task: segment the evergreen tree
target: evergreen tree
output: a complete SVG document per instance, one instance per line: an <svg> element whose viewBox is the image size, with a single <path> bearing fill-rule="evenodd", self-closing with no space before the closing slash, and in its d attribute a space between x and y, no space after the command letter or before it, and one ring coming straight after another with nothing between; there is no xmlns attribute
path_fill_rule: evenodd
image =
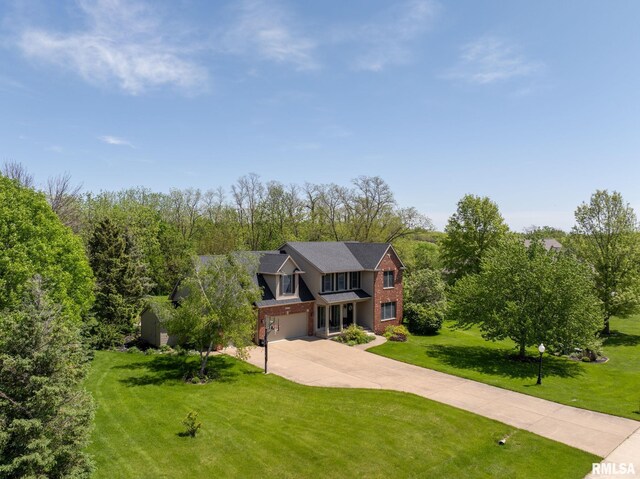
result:
<svg viewBox="0 0 640 479"><path fill-rule="evenodd" d="M146 275L146 268L130 236L124 228L107 218L98 223L88 244L90 264L96 278L96 285L94 311L98 324L95 333L100 336L97 340L97 346L102 347L111 346L116 340L118 335L125 334L131 331L134 319L142 307L144 296L149 292L151 285Z"/></svg>
<svg viewBox="0 0 640 479"><path fill-rule="evenodd" d="M30 283L30 291L19 306L0 310L0 409L0 478L89 478L92 467L91 460L84 451L88 443L93 415L92 397L81 387L88 368L88 359L79 334L79 322L49 298L42 290L40 279Z"/></svg>

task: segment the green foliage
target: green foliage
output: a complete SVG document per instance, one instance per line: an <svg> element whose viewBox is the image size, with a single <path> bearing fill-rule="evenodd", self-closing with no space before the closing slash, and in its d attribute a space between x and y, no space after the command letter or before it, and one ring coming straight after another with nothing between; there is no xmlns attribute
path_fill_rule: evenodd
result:
<svg viewBox="0 0 640 479"><path fill-rule="evenodd" d="M604 314L605 332L609 332L609 318L613 316L626 317L640 311L640 242L637 234L638 228L636 216L633 210L623 199L620 193L598 190L592 196L589 203L580 205L575 212L576 226L572 229L571 246L578 256L593 267L595 274L595 282L598 296L603 305Z"/></svg>
<svg viewBox="0 0 640 479"><path fill-rule="evenodd" d="M253 304L260 299L262 294L260 288L252 281L258 266L255 256L240 254L230 255L213 257L207 264L197 268L193 275L185 280L180 286L188 293L181 301L177 309L167 305L159 311L169 333L178 337L182 344L193 344L200 352L201 362L200 377L204 377L210 352L218 346L224 347L233 344L241 355L251 343L256 325L256 315Z"/></svg>
<svg viewBox="0 0 640 479"><path fill-rule="evenodd" d="M596 335L601 323L599 317L600 311L593 287L591 273L588 267L569 254L546 251L541 243L533 242L528 249L519 238L510 237L488 252L482 262L481 273L470 275L458 281L452 291L448 317L456 322L456 326L464 328L477 324L486 339L495 340L510 338L518 344L520 356L524 356L526 347L543 343L552 351L564 352L579 347L595 347Z"/></svg>
<svg viewBox="0 0 640 479"><path fill-rule="evenodd" d="M444 318L444 309L418 303L408 302L404 304L404 318L408 325L409 330L414 334L423 335L431 335L436 333L441 328Z"/></svg>
<svg viewBox="0 0 640 479"><path fill-rule="evenodd" d="M435 334L441 327L447 309L446 286L439 272L434 270L425 269L414 272L407 276L404 287L405 300L403 305L404 317L409 326L409 330L414 334Z"/></svg>
<svg viewBox="0 0 640 479"><path fill-rule="evenodd" d="M99 325L95 334L101 334L100 327L104 331L104 336L108 339L114 331L124 334L132 330L134 320L141 310L144 298L150 288L149 280L146 276L146 269L131 238L124 229L107 218L101 221L97 226L88 244L89 249L90 263L96 278L96 300L94 306L94 313Z"/></svg>
<svg viewBox="0 0 640 479"><path fill-rule="evenodd" d="M25 286L32 277L39 275L54 301L64 307L65 311L70 317L77 319L87 314L93 300L93 277L81 243L60 221L47 203L44 196L0 175L0 246L0 309L14 306L20 302L25 292Z"/></svg>
<svg viewBox="0 0 640 479"><path fill-rule="evenodd" d="M376 338L374 336L370 335L362 328L354 324L350 324L347 328L344 328L341 334L335 338L336 341L347 344L351 346L359 344L365 344L371 342Z"/></svg>
<svg viewBox="0 0 640 479"><path fill-rule="evenodd" d="M469 274L474 274L480 271L482 259L489 249L497 245L508 231L497 205L487 197L480 197L472 195L465 195L458 203L456 212L451 216L445 229L446 235L441 244L442 252L442 261L452 283Z"/></svg>
<svg viewBox="0 0 640 479"><path fill-rule="evenodd" d="M409 331L405 326L401 325L390 325L385 328L383 335L386 338L391 341L400 342L405 342L410 335Z"/></svg>
<svg viewBox="0 0 640 479"><path fill-rule="evenodd" d="M421 242L416 245L414 254L415 260L414 266L416 270L422 270L426 269L435 270L442 270L441 250L440 247L437 243L425 242Z"/></svg>
<svg viewBox="0 0 640 479"><path fill-rule="evenodd" d="M190 411L187 415L182 422L186 429L185 434L193 438L195 438L202 425L198 420L198 413L195 411Z"/></svg>
<svg viewBox="0 0 640 479"><path fill-rule="evenodd" d="M0 311L0 415L0 478L85 478L90 476L92 463L85 450L89 442L90 429L93 417L93 405L91 397L82 387L88 368L87 352L82 347L78 321L41 290L41 282L36 280L27 285L32 291L26 292L22 303Z"/></svg>

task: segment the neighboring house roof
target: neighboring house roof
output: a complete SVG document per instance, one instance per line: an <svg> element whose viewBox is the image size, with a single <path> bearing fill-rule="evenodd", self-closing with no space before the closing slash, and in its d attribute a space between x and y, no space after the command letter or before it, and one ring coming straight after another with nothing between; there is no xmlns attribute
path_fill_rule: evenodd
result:
<svg viewBox="0 0 640 479"><path fill-rule="evenodd" d="M561 243L556 240L552 238L547 238L542 240L544 248L548 251L553 250L558 251L562 249L563 247ZM532 240L526 239L524 242L524 246L528 248L531 244Z"/></svg>
<svg viewBox="0 0 640 479"><path fill-rule="evenodd" d="M326 273L371 270L376 269L384 255L391 245L387 243L332 242L287 242L282 248L289 246L301 255L321 272Z"/></svg>
<svg viewBox="0 0 640 479"><path fill-rule="evenodd" d="M361 289L352 291L331 293L323 293L318 295L324 302L328 304L339 303L347 301L355 301L367 299L372 297L367 293Z"/></svg>

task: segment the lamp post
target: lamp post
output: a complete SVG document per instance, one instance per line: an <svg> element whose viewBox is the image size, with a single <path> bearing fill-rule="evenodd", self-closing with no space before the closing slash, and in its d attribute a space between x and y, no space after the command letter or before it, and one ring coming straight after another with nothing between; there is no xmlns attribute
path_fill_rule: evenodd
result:
<svg viewBox="0 0 640 479"><path fill-rule="evenodd" d="M539 363L539 368L537 381L537 385L541 385L541 376L542 360L543 354L546 348L545 347L542 343L538 346L538 350L540 354Z"/></svg>
<svg viewBox="0 0 640 479"><path fill-rule="evenodd" d="M274 319L265 316L264 322L265 326L264 341L264 350L265 354L264 363L264 373L267 374L268 372L268 336L269 332L274 331L278 331Z"/></svg>

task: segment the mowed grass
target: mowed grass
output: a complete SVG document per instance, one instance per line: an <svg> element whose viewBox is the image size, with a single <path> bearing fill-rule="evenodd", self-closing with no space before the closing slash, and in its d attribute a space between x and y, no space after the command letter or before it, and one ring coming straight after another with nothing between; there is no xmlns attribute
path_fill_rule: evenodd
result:
<svg viewBox="0 0 640 479"><path fill-rule="evenodd" d="M604 342L604 355L610 358L609 362L602 364L577 362L564 358L545 355L543 361L543 382L542 386L536 386L538 363L525 363L511 360L507 357L515 353L513 341L490 342L483 339L478 329L462 330L452 330L447 323L437 336L413 336L405 343L386 343L368 351L398 360L569 405L640 420L640 315L627 319L612 319L612 335ZM528 353L537 357L537 350L533 349Z"/></svg>
<svg viewBox="0 0 640 479"><path fill-rule="evenodd" d="M184 358L169 356L149 356L110 352L97 352L87 384L98 404L91 451L97 463L96 478L255 478L375 477L518 478L539 477L542 470L546 478L582 478L599 459L595 456L488 419L412 395L387 391L304 387L273 375L264 376L258 369L227 356L214 356L212 364L217 373L216 380L205 385L186 384L181 379L185 367ZM198 411L203 428L197 438L181 437L182 419L191 410ZM499 439L511 434L506 446L496 445Z"/></svg>

